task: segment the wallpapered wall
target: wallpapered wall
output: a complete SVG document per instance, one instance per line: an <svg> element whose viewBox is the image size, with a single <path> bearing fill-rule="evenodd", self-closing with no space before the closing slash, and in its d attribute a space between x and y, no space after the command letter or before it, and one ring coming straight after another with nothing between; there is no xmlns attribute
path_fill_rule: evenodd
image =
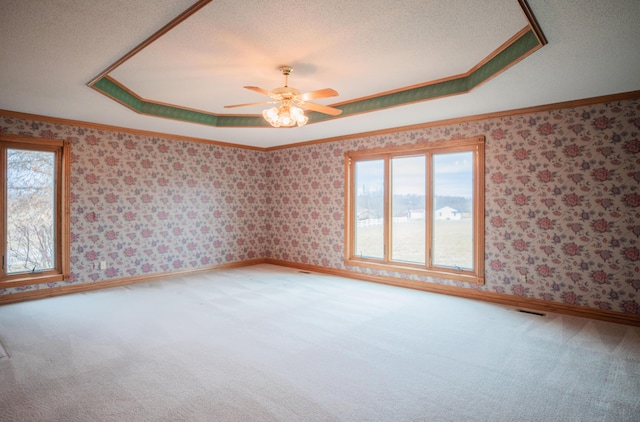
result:
<svg viewBox="0 0 640 422"><path fill-rule="evenodd" d="M616 103L536 113L299 147L275 151L268 156L269 175L275 184L267 221L274 240L268 255L272 258L353 271L440 283L609 310L640 313L640 139L640 101L624 101ZM480 286L459 282L345 266L343 262L344 151L471 137L486 135L485 226L485 286Z"/></svg>
<svg viewBox="0 0 640 422"><path fill-rule="evenodd" d="M71 183L71 283L80 283L172 271L207 267L218 264L264 257L268 242L264 220L267 186L264 165L266 158L265 152L224 147L213 145L60 125L2 117L0 129L3 133L47 138L68 139L72 140ZM30 286L0 289L0 294L65 285L67 281ZM94 269L94 263L107 261L107 270Z"/></svg>
<svg viewBox="0 0 640 422"><path fill-rule="evenodd" d="M640 99L508 117L262 152L2 117L0 129L3 133L72 140L72 284L191 268L263 257L340 269L412 279L630 313L640 313ZM486 135L486 243L485 286L432 278L343 266L344 151L472 137ZM0 294L66 284L55 283L1 290ZM93 263L104 259L111 264L108 270L93 270Z"/></svg>

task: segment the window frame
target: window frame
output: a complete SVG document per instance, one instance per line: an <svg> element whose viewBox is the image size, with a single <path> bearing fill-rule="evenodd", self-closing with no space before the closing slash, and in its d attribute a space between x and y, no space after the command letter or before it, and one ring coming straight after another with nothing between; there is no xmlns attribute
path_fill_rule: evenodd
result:
<svg viewBox="0 0 640 422"><path fill-rule="evenodd" d="M394 271L426 276L474 283L482 285L484 281L484 166L485 155L484 150L485 140L484 136L446 141L438 141L402 146L350 151L345 152L344 158L345 172L344 185L345 197L344 224L345 230L344 265L362 267L377 270ZM437 267L432 264L433 206L433 166L430 158L433 154L452 153L457 152L473 152L473 199L473 212L474 218L473 225L474 247L473 256L474 268L469 270L441 267ZM390 168L391 158L420 155L427 155L426 181L425 228L425 264L417 264L390 260L392 235L391 230L392 223L391 212L391 188L392 184ZM384 201L384 259L362 257L354 253L357 219L355 179L355 163L358 161L384 159L385 174Z"/></svg>
<svg viewBox="0 0 640 422"><path fill-rule="evenodd" d="M0 268L0 287L11 287L68 280L70 276L70 156L71 142L67 140L61 140L0 134L0 194L4 200L0 208L0 217L3 221L0 225L0 254L2 261ZM22 149L55 153L55 183L54 206L55 217L54 224L55 265L53 269L32 273L28 272L7 274L5 265L7 242L6 235L7 217L5 207L7 203L7 162L6 153L7 149Z"/></svg>

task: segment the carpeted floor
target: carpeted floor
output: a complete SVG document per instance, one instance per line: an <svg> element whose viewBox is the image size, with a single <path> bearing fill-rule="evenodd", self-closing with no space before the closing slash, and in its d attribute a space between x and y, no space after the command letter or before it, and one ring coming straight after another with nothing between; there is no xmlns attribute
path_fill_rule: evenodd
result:
<svg viewBox="0 0 640 422"><path fill-rule="evenodd" d="M542 317L491 304L294 270L270 265L259 265L189 277L2 306L0 310L0 341L7 353L0 352L0 420L5 421L544 421L640 421L640 328L553 314Z"/></svg>

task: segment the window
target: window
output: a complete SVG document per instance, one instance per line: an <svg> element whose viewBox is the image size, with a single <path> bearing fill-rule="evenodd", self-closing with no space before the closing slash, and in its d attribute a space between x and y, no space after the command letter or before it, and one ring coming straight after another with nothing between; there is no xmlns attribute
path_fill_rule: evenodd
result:
<svg viewBox="0 0 640 422"><path fill-rule="evenodd" d="M477 138L371 150L352 151L345 154L346 177L345 185L345 264L395 271L407 272L484 284L484 137Z"/></svg>
<svg viewBox="0 0 640 422"><path fill-rule="evenodd" d="M0 135L0 188L3 200L0 210L3 224L0 228L2 267L0 275L0 283L13 285L23 285L63 280L69 276L69 142L48 139L28 138L5 135Z"/></svg>

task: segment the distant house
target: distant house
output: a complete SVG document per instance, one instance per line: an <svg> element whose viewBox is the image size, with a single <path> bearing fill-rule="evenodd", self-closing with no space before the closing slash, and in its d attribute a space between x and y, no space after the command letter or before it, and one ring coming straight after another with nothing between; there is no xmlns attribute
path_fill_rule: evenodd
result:
<svg viewBox="0 0 640 422"><path fill-rule="evenodd" d="M357 219L359 220L363 220L375 218L375 212L367 209L364 209L357 212Z"/></svg>
<svg viewBox="0 0 640 422"><path fill-rule="evenodd" d="M407 211L407 217L409 217L411 219L424 219L425 217L425 210L423 209L419 209L421 210L411 210Z"/></svg>
<svg viewBox="0 0 640 422"><path fill-rule="evenodd" d="M436 210L435 213L435 219L440 220L461 220L461 212L453 208L447 206Z"/></svg>

